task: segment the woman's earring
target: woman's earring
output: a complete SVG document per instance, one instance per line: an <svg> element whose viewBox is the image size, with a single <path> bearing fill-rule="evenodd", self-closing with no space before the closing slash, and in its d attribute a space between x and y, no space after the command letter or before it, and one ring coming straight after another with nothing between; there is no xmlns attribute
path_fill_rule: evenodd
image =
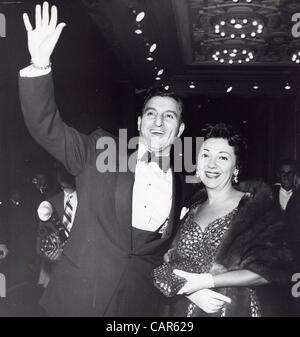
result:
<svg viewBox="0 0 300 337"><path fill-rule="evenodd" d="M238 176L239 170L237 169L235 169L233 173L233 178L232 179L234 183L238 183Z"/></svg>
<svg viewBox="0 0 300 337"><path fill-rule="evenodd" d="M199 178L200 178L200 172L197 168L196 173L196 177Z"/></svg>

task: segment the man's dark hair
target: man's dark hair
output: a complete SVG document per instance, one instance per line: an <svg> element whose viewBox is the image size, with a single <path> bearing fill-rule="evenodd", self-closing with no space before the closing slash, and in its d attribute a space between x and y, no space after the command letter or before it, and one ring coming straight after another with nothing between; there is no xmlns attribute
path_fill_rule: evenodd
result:
<svg viewBox="0 0 300 337"><path fill-rule="evenodd" d="M68 184L67 185L75 190L76 188L75 177L73 176L63 168L61 168L57 170L57 180L59 184L64 183Z"/></svg>
<svg viewBox="0 0 300 337"><path fill-rule="evenodd" d="M184 107L182 99L176 94L173 92L160 87L154 87L156 88L152 88L147 91L146 97L143 104L141 114L143 114L145 106L147 103L151 98L159 96L160 97L169 97L174 99L178 104L179 109L180 113L180 118L179 123L181 123L184 121L183 118L183 111Z"/></svg>
<svg viewBox="0 0 300 337"><path fill-rule="evenodd" d="M297 162L295 160L291 159L282 159L284 160L280 160L277 167L278 171L282 166L286 165L294 167L295 171L297 170Z"/></svg>
<svg viewBox="0 0 300 337"><path fill-rule="evenodd" d="M224 123L218 123L216 124L207 124L202 128L201 132L201 136L204 137L204 140L212 138L220 138L228 140L228 144L234 148L234 152L237 158L236 165L240 170L245 163L247 155L247 144L245 139L238 128L232 125Z"/></svg>

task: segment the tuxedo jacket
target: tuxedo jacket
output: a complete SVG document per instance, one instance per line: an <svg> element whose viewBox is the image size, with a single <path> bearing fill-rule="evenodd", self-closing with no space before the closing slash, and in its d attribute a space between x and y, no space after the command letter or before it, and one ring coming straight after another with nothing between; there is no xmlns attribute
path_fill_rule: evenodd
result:
<svg viewBox="0 0 300 337"><path fill-rule="evenodd" d="M280 210L284 213L284 212L281 207L280 202L280 185L273 185L272 187L274 199L274 201L277 207L279 207ZM289 203L291 198L290 198L287 204L287 207Z"/></svg>
<svg viewBox="0 0 300 337"><path fill-rule="evenodd" d="M116 172L98 172L96 162L103 149L99 149L99 140L113 136L100 128L89 135L85 135L66 125L62 120L55 103L52 75L19 79L20 99L25 122L31 134L47 151L64 164L68 171L76 177L78 204L73 226L61 260L55 265L50 282L42 298L41 303L50 315L63 316L157 316L155 298L161 296L152 284L150 275L153 268L161 263L163 255L169 247L176 229L183 200L182 186L178 175L173 174L173 194L168 226L163 237L148 243L134 250L132 243L132 195L134 179L134 172L118 172L118 166L122 160L126 160L127 154L117 153ZM126 306L137 301L136 310L126 313ZM130 286L132 297L128 295L126 289L123 294L124 285ZM118 149L118 139L114 138Z"/></svg>

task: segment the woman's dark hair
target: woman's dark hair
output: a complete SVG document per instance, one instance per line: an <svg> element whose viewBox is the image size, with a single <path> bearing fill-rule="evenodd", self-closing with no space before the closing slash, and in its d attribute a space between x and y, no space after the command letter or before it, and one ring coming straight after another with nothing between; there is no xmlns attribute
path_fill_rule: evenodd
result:
<svg viewBox="0 0 300 337"><path fill-rule="evenodd" d="M206 140L212 138L220 138L228 140L228 144L234 148L234 152L237 158L236 167L240 170L245 163L247 155L247 144L245 139L242 135L239 129L230 124L222 123L215 124L206 124L201 130L201 136Z"/></svg>
<svg viewBox="0 0 300 337"><path fill-rule="evenodd" d="M153 97L158 97L156 96L163 97L169 97L174 99L177 103L179 108L180 114L180 118L179 123L183 122L183 108L184 108L182 99L176 94L173 92L160 87L154 87L156 88L151 88L151 89L147 91L145 100L144 100L142 108L142 114L143 114L146 103Z"/></svg>

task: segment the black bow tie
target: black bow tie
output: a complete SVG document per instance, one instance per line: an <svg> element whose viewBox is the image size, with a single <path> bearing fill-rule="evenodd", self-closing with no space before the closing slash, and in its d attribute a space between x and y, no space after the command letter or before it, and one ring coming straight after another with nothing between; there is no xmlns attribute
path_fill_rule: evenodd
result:
<svg viewBox="0 0 300 337"><path fill-rule="evenodd" d="M170 156L156 156L154 152L146 151L142 157L140 159L141 162L148 163L152 162L157 164L160 168L160 169L166 173L170 167Z"/></svg>

